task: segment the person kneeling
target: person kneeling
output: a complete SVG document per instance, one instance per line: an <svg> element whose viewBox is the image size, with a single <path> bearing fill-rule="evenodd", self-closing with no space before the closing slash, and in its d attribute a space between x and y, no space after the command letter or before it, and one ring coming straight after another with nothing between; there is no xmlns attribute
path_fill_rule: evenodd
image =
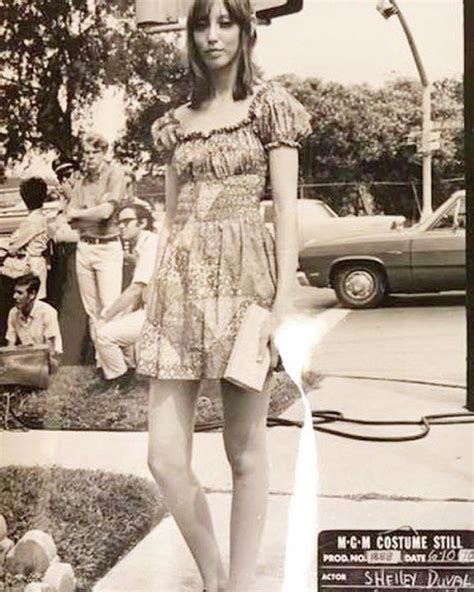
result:
<svg viewBox="0 0 474 592"><path fill-rule="evenodd" d="M134 364L133 356L129 356L129 365L127 365L125 352L133 347L138 338L145 319L145 296L146 288L152 276L158 244L158 235L150 231L153 226L153 219L151 214L144 206L136 204L123 205L118 214L118 222L120 234L122 241L131 245L131 252L129 256L135 263L135 269L131 283L115 302L109 307L102 310L98 325L96 342L98 359L106 379L110 380L125 375L129 370L129 366Z"/></svg>
<svg viewBox="0 0 474 592"><path fill-rule="evenodd" d="M59 327L57 311L50 305L38 298L41 282L39 277L32 273L18 277L15 281L13 292L14 307L9 311L6 339L10 346L24 346L45 345L49 346L49 360L51 373L55 371L59 364L62 351L62 341Z"/></svg>

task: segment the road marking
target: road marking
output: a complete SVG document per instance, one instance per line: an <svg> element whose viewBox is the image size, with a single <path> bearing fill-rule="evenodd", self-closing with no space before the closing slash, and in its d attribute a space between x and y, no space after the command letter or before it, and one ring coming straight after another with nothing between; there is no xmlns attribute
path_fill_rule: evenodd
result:
<svg viewBox="0 0 474 592"><path fill-rule="evenodd" d="M291 592L295 590L302 592L309 592L316 542L316 534L319 527L317 501L319 486L319 475L318 458L311 414L311 406L303 387L303 375L306 371L315 348L330 331L351 312L346 309L332 308L320 314L303 313L297 314L288 319L276 331L275 342L281 356L286 372L298 387L304 411L304 420L300 433L295 468L293 492L289 503L287 532L285 554L283 592Z"/></svg>
<svg viewBox="0 0 474 592"><path fill-rule="evenodd" d="M274 336L274 342L279 352L286 371L292 380L298 385L304 372L310 368L316 349L324 339L351 311L351 309L331 308L320 313L305 311L300 311L289 317L278 328Z"/></svg>
<svg viewBox="0 0 474 592"><path fill-rule="evenodd" d="M340 323L351 311L351 309L332 308L327 310L322 313L317 315L317 318L322 321L321 326L322 331L321 340Z"/></svg>

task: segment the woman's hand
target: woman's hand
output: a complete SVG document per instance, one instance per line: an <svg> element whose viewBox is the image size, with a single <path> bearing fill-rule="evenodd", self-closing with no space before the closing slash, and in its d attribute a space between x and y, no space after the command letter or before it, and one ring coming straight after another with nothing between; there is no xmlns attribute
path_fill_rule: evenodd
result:
<svg viewBox="0 0 474 592"><path fill-rule="evenodd" d="M286 317L289 311L287 307L274 307L266 320L262 325L259 342L259 348L257 358L258 363L262 362L264 357L266 348L269 347L270 353L271 367L274 368L277 366L279 354L273 339L276 331Z"/></svg>
<svg viewBox="0 0 474 592"><path fill-rule="evenodd" d="M174 126L166 126L161 132L161 140L163 144L167 149L171 149L176 143L178 139L178 135L177 130Z"/></svg>

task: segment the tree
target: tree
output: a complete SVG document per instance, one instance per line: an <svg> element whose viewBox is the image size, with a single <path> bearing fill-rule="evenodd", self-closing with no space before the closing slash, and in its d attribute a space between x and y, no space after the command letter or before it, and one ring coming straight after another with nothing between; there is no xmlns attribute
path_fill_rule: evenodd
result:
<svg viewBox="0 0 474 592"><path fill-rule="evenodd" d="M367 85L344 85L332 82L324 83L317 79L308 79L300 81L292 77L284 77L281 81L300 99L312 116L313 131L305 147L304 155L305 177L315 181L327 179L345 181L374 179L378 174L385 176L389 171L393 174L399 167L390 166L404 155L403 149L404 137L421 119L419 92L415 84L404 80L394 82L380 89L374 89Z"/></svg>
<svg viewBox="0 0 474 592"><path fill-rule="evenodd" d="M3 107L8 129L7 157L15 160L21 158L30 146L43 150L54 146L61 152L70 153L74 148L73 125L73 113L89 104L99 95L104 77L104 69L107 53L105 38L105 10L99 3L92 14L86 0L48 2L48 0L39 0L33 3L15 0L5 0L2 15L2 27L4 34L2 45L2 88L5 100Z"/></svg>
<svg viewBox="0 0 474 592"><path fill-rule="evenodd" d="M61 153L72 154L77 148L78 122L108 85L120 85L126 89L130 106L142 101L146 94L151 105L154 96L158 104L157 111L174 96L173 84L182 73L174 37L162 38L155 42L136 29L133 17L133 0L96 0L91 11L91 2L87 0L35 0L4 0L0 26L4 32L1 59L2 72L1 83L3 94L2 117L7 126L6 157L13 161L21 159L29 149L34 148L44 151L53 147Z"/></svg>
<svg viewBox="0 0 474 592"><path fill-rule="evenodd" d="M406 142L407 134L421 128L421 87L416 80L402 78L391 81L378 88L373 88L367 85L344 85L312 78L301 80L293 76L284 76L279 79L305 106L312 117L312 133L302 149L302 176L308 183L335 182L370 184L375 181L392 182L393 186L378 186L374 192L383 204L382 208L388 213L400 211L400 202L404 201L403 209L407 210L413 202L413 194L421 183L421 158L408 148ZM447 189L441 182L441 178L449 176L463 176L463 160L462 81L448 79L434 83L432 103L434 120L441 125L441 149L434 153L433 173L435 204L446 195ZM330 189L324 189L324 198L337 208L349 191L347 187Z"/></svg>
<svg viewBox="0 0 474 592"><path fill-rule="evenodd" d="M141 34L133 34L129 32L124 37L116 36L114 42L117 66L121 71L125 67L127 71L120 74L125 78L124 84L127 100L126 112L127 116L126 131L116 143L115 150L118 157L135 169L146 167L150 172L155 170L155 165L164 164L157 160L150 133L152 122L171 108L185 102L189 92L188 78L182 55L178 48L174 33L166 37L161 34L155 37ZM129 40L127 45L123 44L123 37Z"/></svg>
<svg viewBox="0 0 474 592"><path fill-rule="evenodd" d="M411 157L406 148L406 137L409 132L421 127L421 87L415 80L401 78L387 83L377 90L367 85L348 85L311 79L300 80L292 76L280 77L281 82L304 104L312 116L313 131L305 150L305 175L314 180L330 179L347 180L396 179L403 178ZM461 80L447 79L433 83L433 121L441 126L442 146L435 156L435 164L440 175L462 174L463 158L463 89Z"/></svg>
<svg viewBox="0 0 474 592"><path fill-rule="evenodd" d="M441 149L435 152L434 159L434 170L438 172L440 177L462 177L464 173L464 109L463 84L461 79L446 78L433 83L433 118L439 127L441 138Z"/></svg>

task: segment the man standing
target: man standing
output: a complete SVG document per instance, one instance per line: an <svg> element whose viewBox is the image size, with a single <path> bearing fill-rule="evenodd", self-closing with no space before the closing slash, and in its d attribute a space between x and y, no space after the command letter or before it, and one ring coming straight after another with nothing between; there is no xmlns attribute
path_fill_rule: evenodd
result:
<svg viewBox="0 0 474 592"><path fill-rule="evenodd" d="M89 362L91 351L88 327L88 318L85 312L80 295L76 271L76 250L79 239L79 232L72 229L67 221L66 209L68 204L64 202L64 197L59 190L60 208L58 214L53 218L48 219L48 235L52 240L51 265L48 275L48 303L57 309L61 332L64 338L64 350L62 358L63 365L78 365ZM72 160L61 156L53 161L52 167L60 184L69 178L78 176L79 166Z"/></svg>
<svg viewBox="0 0 474 592"><path fill-rule="evenodd" d="M135 269L131 283L115 302L109 307L102 310L100 322L97 332L97 351L99 363L104 373L105 378L112 379L126 374L128 368L124 351L134 345L138 338L145 319L146 288L153 273L158 244L158 235L152 232L153 220L151 213L143 206L138 204L127 204L120 208L118 214L118 222L122 241L130 245L130 256L135 262Z"/></svg>
<svg viewBox="0 0 474 592"><path fill-rule="evenodd" d="M51 367L56 368L59 363L59 358L62 353L62 341L59 328L57 312L53 307L37 298L40 287L40 278L30 273L16 279L13 292L14 307L10 311L8 317L8 326L6 337L8 344L12 346L21 345L49 345Z"/></svg>
<svg viewBox="0 0 474 592"><path fill-rule="evenodd" d="M120 296L122 284L123 253L116 221L116 211L124 197L126 184L125 176L118 168L107 163L106 158L108 142L98 134L89 134L83 140L83 148L84 174L77 180L67 179L60 185L68 202L66 210L67 218L72 227L79 230L79 240L76 252L76 268L80 294L86 312L88 316L92 341L96 347L96 323L103 308L109 306Z"/></svg>

